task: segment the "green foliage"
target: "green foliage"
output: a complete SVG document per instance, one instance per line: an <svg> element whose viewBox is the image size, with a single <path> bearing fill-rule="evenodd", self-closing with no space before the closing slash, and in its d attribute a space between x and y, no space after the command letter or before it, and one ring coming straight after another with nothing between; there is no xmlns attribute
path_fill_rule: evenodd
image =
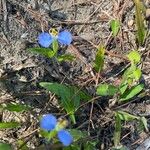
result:
<svg viewBox="0 0 150 150"><path fill-rule="evenodd" d="M139 122L140 131L141 129L143 132L144 128L147 132L149 131L147 121L148 120L144 117L140 117Z"/></svg>
<svg viewBox="0 0 150 150"><path fill-rule="evenodd" d="M130 150L126 147L121 145L122 146L119 146L111 149L114 150Z"/></svg>
<svg viewBox="0 0 150 150"><path fill-rule="evenodd" d="M88 135L86 133L79 131L81 130L74 129L70 129L69 131L73 137L74 141L75 142L86 137Z"/></svg>
<svg viewBox="0 0 150 150"><path fill-rule="evenodd" d="M97 89L97 92L95 92L99 95L104 96L113 96L116 92L117 94L118 88L112 85L106 84L100 84Z"/></svg>
<svg viewBox="0 0 150 150"><path fill-rule="evenodd" d="M104 64L104 60L105 48L101 45L100 45L96 54L95 60L94 63L94 69L98 72L102 71Z"/></svg>
<svg viewBox="0 0 150 150"><path fill-rule="evenodd" d="M12 150L11 146L9 145L11 144L1 143L0 141L0 150Z"/></svg>
<svg viewBox="0 0 150 150"><path fill-rule="evenodd" d="M131 51L127 56L130 61L132 64L136 64L140 62L141 58L140 54L136 51Z"/></svg>
<svg viewBox="0 0 150 150"><path fill-rule="evenodd" d="M81 150L80 146L76 144L72 145L68 147L64 147L63 150Z"/></svg>
<svg viewBox="0 0 150 150"><path fill-rule="evenodd" d="M69 131L73 137L74 141L75 142L71 145L67 147L63 148L63 150L82 150L80 149L87 150L96 150L96 145L98 141L96 140L91 140L87 139L88 136L86 132L81 132L80 130L74 129L72 129Z"/></svg>
<svg viewBox="0 0 150 150"><path fill-rule="evenodd" d="M120 24L119 20L113 20L110 22L110 26L114 37L117 36L118 33L120 29Z"/></svg>
<svg viewBox="0 0 150 150"><path fill-rule="evenodd" d="M116 149L120 150L121 147L121 150L122 150L120 143L121 129L121 121L129 121L136 120L140 123L140 127L143 126L141 127L145 127L140 129L143 129L141 130L146 129L147 132L148 130L147 121L145 117L141 117L134 115L128 113L123 111L116 111L115 114L115 124L114 139L114 144L115 148L114 149L118 150Z"/></svg>
<svg viewBox="0 0 150 150"><path fill-rule="evenodd" d="M59 48L58 41L56 40L54 40L52 44L52 48L55 54L56 54Z"/></svg>
<svg viewBox="0 0 150 150"><path fill-rule="evenodd" d="M139 120L139 117L138 117L134 115L129 114L129 113L122 111L118 111L116 112L118 116L120 119L120 120L125 121L131 121L135 119Z"/></svg>
<svg viewBox="0 0 150 150"><path fill-rule="evenodd" d="M65 55L57 56L57 60L60 62L65 61L72 61L76 58L75 57L69 54L63 54Z"/></svg>
<svg viewBox="0 0 150 150"><path fill-rule="evenodd" d="M29 48L28 50L34 53L35 53L48 57L46 58L50 58L54 57L55 53L52 49L46 48Z"/></svg>
<svg viewBox="0 0 150 150"><path fill-rule="evenodd" d="M0 106L3 110L7 110L13 112L13 111L16 112L21 112L30 110L30 107L25 105L17 104L13 103L15 104L11 103L8 103L10 104L4 104L0 105Z"/></svg>
<svg viewBox="0 0 150 150"><path fill-rule="evenodd" d="M44 137L49 141L54 137L57 135L57 131L55 130L53 130L49 132L44 130L40 130L40 134L43 138Z"/></svg>
<svg viewBox="0 0 150 150"><path fill-rule="evenodd" d="M137 31L137 38L139 45L143 45L145 40L146 35L146 31L144 21L145 21L144 18L144 14L143 16L144 10L144 6L141 1L142 0L134 0L135 5L136 9L135 14L136 23Z"/></svg>
<svg viewBox="0 0 150 150"><path fill-rule="evenodd" d="M17 122L0 122L0 129L9 129L19 127L21 125Z"/></svg>
<svg viewBox="0 0 150 150"><path fill-rule="evenodd" d="M65 110L66 110L69 115L70 113L70 116L73 122L75 123L75 118L74 114L76 110L79 106L80 104L80 100L84 100L87 101L90 99L90 96L84 92L80 90L76 87L72 86L67 86L62 84L54 83L45 82L42 82L41 81L40 86L44 87L44 88L60 97L61 103L61 104Z"/></svg>
<svg viewBox="0 0 150 150"><path fill-rule="evenodd" d="M24 143L26 142L22 140L18 140L17 143L18 147L22 146L21 147L21 150L28 150L30 149L26 146L28 145Z"/></svg>
<svg viewBox="0 0 150 150"><path fill-rule="evenodd" d="M144 86L143 84L139 84L139 85L134 86L131 88L127 90L126 89L126 93L125 91L123 95L122 94L119 101L124 101L128 100L132 98L138 94L143 90Z"/></svg>
<svg viewBox="0 0 150 150"><path fill-rule="evenodd" d="M84 150L96 150L96 147L97 141L87 141L84 145Z"/></svg>
<svg viewBox="0 0 150 150"><path fill-rule="evenodd" d="M116 147L120 146L120 142L121 132L121 120L118 113L116 111L115 116L115 125L114 138L114 146Z"/></svg>

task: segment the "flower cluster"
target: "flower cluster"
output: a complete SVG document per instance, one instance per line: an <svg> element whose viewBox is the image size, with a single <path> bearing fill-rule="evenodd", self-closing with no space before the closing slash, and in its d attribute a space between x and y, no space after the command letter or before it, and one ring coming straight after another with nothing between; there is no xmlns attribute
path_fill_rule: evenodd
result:
<svg viewBox="0 0 150 150"><path fill-rule="evenodd" d="M56 130L57 132L57 136L60 141L61 141L64 146L68 146L73 142L73 138L71 134L66 130L63 128L67 125L64 125L63 121L62 123L58 121L57 121L56 117L51 114L47 114L43 116L40 121L40 126L43 130L50 131Z"/></svg>
<svg viewBox="0 0 150 150"><path fill-rule="evenodd" d="M61 32L59 32L55 29L51 28L53 29L50 29L49 33L47 32L42 32L38 37L38 43L43 47L47 48L52 44L54 40L56 40L62 45L70 45L70 44L72 41L72 36L70 32L66 30Z"/></svg>

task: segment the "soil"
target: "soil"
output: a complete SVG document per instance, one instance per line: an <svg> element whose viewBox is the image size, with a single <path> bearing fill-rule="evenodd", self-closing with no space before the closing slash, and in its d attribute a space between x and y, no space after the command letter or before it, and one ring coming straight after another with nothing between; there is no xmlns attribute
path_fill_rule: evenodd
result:
<svg viewBox="0 0 150 150"><path fill-rule="evenodd" d="M0 114L0 118L1 122L18 121L23 125L18 129L0 131L0 141L12 144L14 149L18 149L16 144L19 139L22 139L26 142L29 149L36 149L44 142L42 138L38 136L36 130L38 127L38 120L39 116L46 113L50 113L54 114L58 117L65 115L58 104L56 96L54 99L52 94L47 92L39 86L39 82L43 81L63 83L80 87L93 96L96 96L95 91L97 85L93 78L97 76L94 70L89 69L89 66L92 66L96 52L96 45L103 44L106 46L107 52L105 59L104 71L101 73L98 84L106 81L108 83L117 83L119 81L124 69L130 64L123 58L129 51L137 49L137 45L135 37L135 28L134 17L135 8L133 2L129 0L54 0L0 0L0 87L0 104L13 102L30 105L33 109L29 112L19 113L15 113L4 111ZM111 149L113 145L114 119L112 115L112 110L109 106L110 98L103 98L101 97L91 103L84 104L77 112L77 124L72 128L77 128L83 131L87 131L92 139L98 140L97 149L106 150ZM67 47L61 47L60 53L70 53L76 57L76 60L72 62L64 62L60 63L52 59L48 59L40 55L34 54L26 49L39 46L37 40L37 36L43 31L48 31L52 26L60 30L67 29L72 33L73 37L72 45ZM150 94L150 55L149 51L150 45L150 38L148 35L145 45L139 48L142 55L142 62L140 65L143 74L141 81L145 86L146 96L140 98L136 98L132 101L125 105L117 106L114 107L140 116L145 115L148 121L148 127L150 130ZM134 150L150 135L146 132L137 133L137 129L136 122L132 122L123 124L123 127L121 143L129 149ZM110 28L110 21L116 18L121 21L121 29L117 37L113 39ZM150 8L150 2L147 0L143 1L147 9Z"/></svg>

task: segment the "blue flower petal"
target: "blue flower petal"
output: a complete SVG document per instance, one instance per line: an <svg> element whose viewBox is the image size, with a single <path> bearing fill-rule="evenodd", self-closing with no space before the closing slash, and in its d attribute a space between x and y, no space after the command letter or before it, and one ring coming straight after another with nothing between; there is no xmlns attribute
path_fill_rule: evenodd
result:
<svg viewBox="0 0 150 150"><path fill-rule="evenodd" d="M53 41L53 40L52 36L48 33L46 32L41 33L38 37L38 42L41 46L46 48L50 46Z"/></svg>
<svg viewBox="0 0 150 150"><path fill-rule="evenodd" d="M69 146L73 141L73 137L72 136L68 131L64 130L60 130L58 133L58 137L61 142L62 142L64 146Z"/></svg>
<svg viewBox="0 0 150 150"><path fill-rule="evenodd" d="M47 114L43 116L40 121L40 127L45 130L50 131L54 129L57 123L57 121L56 117L51 114Z"/></svg>
<svg viewBox="0 0 150 150"><path fill-rule="evenodd" d="M58 39L59 43L63 45L63 44L66 45L70 45L70 44L72 41L72 36L70 32L66 31L63 31L58 34Z"/></svg>

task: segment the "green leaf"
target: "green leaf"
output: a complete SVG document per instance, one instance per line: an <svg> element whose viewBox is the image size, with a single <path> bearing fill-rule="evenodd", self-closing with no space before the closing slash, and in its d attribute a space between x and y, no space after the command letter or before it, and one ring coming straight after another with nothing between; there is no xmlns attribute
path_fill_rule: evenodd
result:
<svg viewBox="0 0 150 150"><path fill-rule="evenodd" d="M44 88L60 97L61 103L61 104L67 112L68 113L69 113L72 120L73 122L75 118L74 119L74 114L75 110L79 107L80 103L80 100L87 100L85 101L89 100L90 96L84 92L80 90L76 87L72 86L67 86L62 84L46 82L42 82L41 81L40 86L44 87Z"/></svg>
<svg viewBox="0 0 150 150"><path fill-rule="evenodd" d="M0 141L0 150L12 150L11 145L10 144L2 143Z"/></svg>
<svg viewBox="0 0 150 150"><path fill-rule="evenodd" d="M121 131L121 120L119 116L118 112L115 112L115 125L114 138L114 146L117 147L120 145Z"/></svg>
<svg viewBox="0 0 150 150"><path fill-rule="evenodd" d="M65 61L72 61L76 58L75 57L69 54L63 54L65 55L57 56L57 60L60 62Z"/></svg>
<svg viewBox="0 0 150 150"><path fill-rule="evenodd" d="M74 129L70 129L69 131L73 137L74 141L74 142L84 138L88 135L86 133L79 131L81 130Z"/></svg>
<svg viewBox="0 0 150 150"><path fill-rule="evenodd" d="M62 150L81 150L81 146L76 144L71 144L70 146L62 148L64 149Z"/></svg>
<svg viewBox="0 0 150 150"><path fill-rule="evenodd" d="M3 109L13 112L13 111L16 112L21 112L30 110L30 107L25 105L17 104L10 103L6 105L0 105L4 108Z"/></svg>
<svg viewBox="0 0 150 150"><path fill-rule="evenodd" d="M122 111L117 111L118 117L121 119L119 120L126 121L131 121L136 119L139 120L140 118L140 117L133 115L130 114L126 112Z"/></svg>
<svg viewBox="0 0 150 150"><path fill-rule="evenodd" d="M145 40L146 35L146 31L144 22L145 20L144 19L143 10L144 6L140 0L134 0L135 6L136 7L135 14L136 23L137 31L137 38L139 45L143 45Z"/></svg>
<svg viewBox="0 0 150 150"><path fill-rule="evenodd" d="M129 89L122 95L121 96L119 101L122 101L120 102L128 100L132 98L138 94L143 90L144 86L143 84L138 84L140 85L137 85L133 87L130 89Z"/></svg>
<svg viewBox="0 0 150 150"><path fill-rule="evenodd" d="M57 53L59 46L58 45L58 41L56 40L54 40L52 44L52 47L55 54Z"/></svg>
<svg viewBox="0 0 150 150"><path fill-rule="evenodd" d="M123 93L124 95L124 93L128 87L128 84L126 83L122 84L121 84L119 88L121 96Z"/></svg>
<svg viewBox="0 0 150 150"><path fill-rule="evenodd" d="M117 36L118 33L120 29L120 24L119 20L113 20L110 22L110 26L114 37Z"/></svg>
<svg viewBox="0 0 150 150"><path fill-rule="evenodd" d="M19 127L21 125L17 122L5 122L7 123L1 122L0 125L0 129L4 129L13 128Z"/></svg>
<svg viewBox="0 0 150 150"><path fill-rule="evenodd" d="M141 69L137 68L133 73L134 77L136 80L137 81L140 79L142 74Z"/></svg>
<svg viewBox="0 0 150 150"><path fill-rule="evenodd" d="M53 130L49 132L44 130L40 130L40 135L45 138L49 141L57 135L57 131L55 130Z"/></svg>
<svg viewBox="0 0 150 150"><path fill-rule="evenodd" d="M24 143L26 142L22 140L18 140L17 143L18 147L20 147L21 145L21 150L28 150L30 149L26 146L28 145ZM24 146L22 146L22 145L23 145Z"/></svg>
<svg viewBox="0 0 150 150"><path fill-rule="evenodd" d="M136 64L140 62L141 58L140 53L139 55L138 51L131 51L127 56L129 60L130 60L132 64Z"/></svg>
<svg viewBox="0 0 150 150"><path fill-rule="evenodd" d="M140 120L144 127L147 132L149 131L148 127L147 120L145 117L141 117Z"/></svg>
<svg viewBox="0 0 150 150"><path fill-rule="evenodd" d="M112 148L112 150L130 150L125 146L121 146L123 145L116 147L117 148Z"/></svg>
<svg viewBox="0 0 150 150"><path fill-rule="evenodd" d="M50 58L54 57L55 53L54 51L48 48L29 48L28 50L35 53L45 56L49 58Z"/></svg>
<svg viewBox="0 0 150 150"><path fill-rule="evenodd" d="M112 85L106 84L100 84L97 89L97 92L95 92L99 95L104 96L112 96L118 92L118 88Z"/></svg>
<svg viewBox="0 0 150 150"><path fill-rule="evenodd" d="M96 54L95 60L94 63L94 69L98 72L102 71L104 64L104 60L105 48L101 45L100 45Z"/></svg>
<svg viewBox="0 0 150 150"><path fill-rule="evenodd" d="M96 147L97 141L87 141L84 145L84 150L97 150Z"/></svg>

